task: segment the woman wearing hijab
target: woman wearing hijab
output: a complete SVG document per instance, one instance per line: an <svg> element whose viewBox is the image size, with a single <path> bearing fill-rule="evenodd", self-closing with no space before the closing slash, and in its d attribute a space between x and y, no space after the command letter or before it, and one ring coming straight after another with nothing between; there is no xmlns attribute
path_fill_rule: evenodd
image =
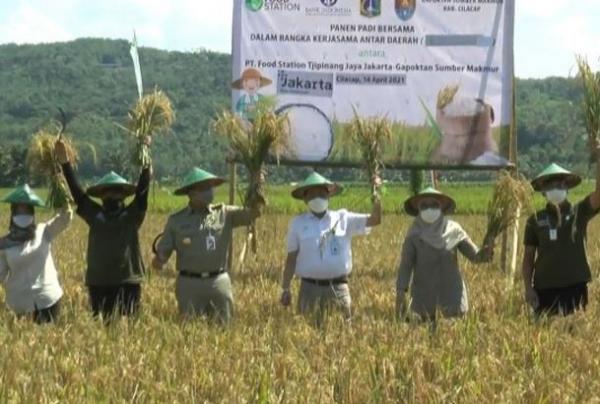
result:
<svg viewBox="0 0 600 404"><path fill-rule="evenodd" d="M60 300L64 292L59 283L57 273L51 251L51 243L59 234L67 228L72 219L72 213L70 209L65 210L44 223L35 224L35 207L43 207L44 203L27 185L23 185L4 198L3 203L10 203L10 214L9 233L0 239L0 280L4 285L6 292L6 300L8 307L18 315L31 316L36 323L41 324L55 321L59 314Z"/></svg>
<svg viewBox="0 0 600 404"><path fill-rule="evenodd" d="M600 164L597 164L596 185L595 191L576 204L571 204L568 199L568 190L575 187L581 182L581 178L556 164L551 164L532 181L533 188L543 194L548 202L545 209L539 211L528 219L525 230L524 242L525 248L522 270L525 286L525 298L535 311L536 315L546 314L553 315L561 313L565 315L573 313L578 309L585 309L588 299L587 283L592 279L586 252L587 224L600 210Z"/></svg>
<svg viewBox="0 0 600 404"><path fill-rule="evenodd" d="M480 250L471 240L468 235L459 224L447 218L448 214L452 213L455 207L454 199L432 188L427 188L406 200L404 206L407 213L415 218L407 234L403 245L397 280L397 293L396 310L397 316L403 315L406 309L406 293L410 286L411 292L410 310L423 319L434 320L438 312L445 317L458 317L464 315L468 309L467 291L458 266L458 251L471 261L477 263L490 261L492 257L492 246L487 246Z"/></svg>
<svg viewBox="0 0 600 404"><path fill-rule="evenodd" d="M89 292L91 307L94 316L102 315L103 319L108 319L113 315L129 316L138 313L141 297L141 283L144 277L145 269L141 254L138 233L146 214L151 172L151 166L142 167L137 186L131 184L114 172L107 174L96 184L84 191L78 183L66 152L64 143L60 140L56 142L55 151L71 193L77 207L76 213L84 220L89 227L87 254L86 284ZM125 205L125 198L135 194L134 200L129 204ZM97 203L92 197L100 199L102 204Z"/></svg>

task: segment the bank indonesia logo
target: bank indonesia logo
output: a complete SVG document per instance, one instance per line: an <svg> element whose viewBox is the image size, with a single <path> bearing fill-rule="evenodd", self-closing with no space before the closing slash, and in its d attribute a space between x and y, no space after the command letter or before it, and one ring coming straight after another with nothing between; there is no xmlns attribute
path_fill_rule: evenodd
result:
<svg viewBox="0 0 600 404"><path fill-rule="evenodd" d="M250 10L252 11L256 11L260 10L263 6L264 0L245 0L246 7Z"/></svg>
<svg viewBox="0 0 600 404"><path fill-rule="evenodd" d="M371 17L375 17L381 15L381 0L360 0L360 8L362 16Z"/></svg>
<svg viewBox="0 0 600 404"><path fill-rule="evenodd" d="M397 15L401 20L406 21L413 17L416 9L416 0L395 0L395 11Z"/></svg>
<svg viewBox="0 0 600 404"><path fill-rule="evenodd" d="M335 5L336 4L338 0L320 0L320 1L323 5L327 7L331 7Z"/></svg>

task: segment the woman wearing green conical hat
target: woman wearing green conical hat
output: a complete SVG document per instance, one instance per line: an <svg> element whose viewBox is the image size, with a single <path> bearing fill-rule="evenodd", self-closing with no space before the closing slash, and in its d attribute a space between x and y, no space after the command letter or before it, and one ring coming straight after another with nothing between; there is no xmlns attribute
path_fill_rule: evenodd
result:
<svg viewBox="0 0 600 404"><path fill-rule="evenodd" d="M151 166L142 167L137 186L131 184L114 172L109 173L93 186L84 191L79 184L69 161L63 142L59 140L56 144L55 153L60 163L72 196L77 206L77 213L89 226L87 257L86 283L89 293L91 308L95 317L100 315L107 320L113 315L130 315L138 312L141 296L141 284L145 271L140 249L138 233L146 214L151 172ZM135 195L132 202L126 206L125 199L131 195ZM100 199L102 203L97 203L92 197Z"/></svg>
<svg viewBox="0 0 600 404"><path fill-rule="evenodd" d="M301 279L298 301L298 308L301 313L315 315L316 323L320 325L327 310L333 306L339 307L348 321L351 317L351 299L348 284L348 278L352 270L351 240L354 236L368 234L371 228L381 223L382 210L380 200L375 200L370 214L353 213L346 210L329 210L329 199L340 191L340 187L314 171L297 187L292 192L292 197L304 201L308 212L295 217L291 222L287 238L287 256L282 283L281 305L290 306L292 298L290 287L294 275ZM380 183L380 179L376 178L374 183Z"/></svg>
<svg viewBox="0 0 600 404"><path fill-rule="evenodd" d="M546 207L530 217L526 224L524 240L525 249L522 268L525 287L525 299L538 315L570 314L586 307L588 299L587 283L592 279L586 253L587 223L600 211L600 164L597 164L596 190L575 205L568 200L568 190L575 187L581 182L581 178L556 164L551 164L532 181L533 188L544 195L547 202Z"/></svg>
<svg viewBox="0 0 600 404"><path fill-rule="evenodd" d="M55 321L59 314L60 301L63 294L59 281L51 251L52 242L59 234L67 228L72 219L72 211L68 208L44 223L35 223L35 208L44 206L43 202L27 185L23 185L12 192L1 201L10 204L10 221L8 234L0 238L0 280L4 285L6 292L6 303L16 314L31 316L36 323L45 323Z"/></svg>
<svg viewBox="0 0 600 404"><path fill-rule="evenodd" d="M479 250L460 225L447 217L456 207L453 199L433 188L427 188L407 199L404 204L405 211L415 218L405 237L398 271L396 311L398 317L405 315L408 307L406 293L410 287L411 295L410 310L424 320L433 320L438 313L446 317L454 317L461 316L467 312L468 306L467 290L458 265L458 251L472 262L486 262L491 259L493 251L491 244Z"/></svg>
<svg viewBox="0 0 600 404"><path fill-rule="evenodd" d="M259 209L253 210L213 203L215 187L222 184L224 180L202 169L194 168L185 176L182 186L175 191L175 195L186 195L188 199L188 206L169 217L164 230L154 250L153 268L161 270L174 251L177 258L176 267L178 274L176 285L176 296L180 313L185 316L206 315L227 324L233 316L233 297L230 278L227 272L229 268L228 253L232 240L233 229L242 226L248 226L260 213Z"/></svg>

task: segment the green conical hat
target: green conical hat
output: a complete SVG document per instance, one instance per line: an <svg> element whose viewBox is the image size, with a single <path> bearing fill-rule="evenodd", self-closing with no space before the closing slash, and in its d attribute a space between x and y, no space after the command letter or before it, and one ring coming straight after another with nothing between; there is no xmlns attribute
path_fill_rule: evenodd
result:
<svg viewBox="0 0 600 404"><path fill-rule="evenodd" d="M405 201L404 206L406 213L412 216L418 216L418 207L421 200L427 197L434 198L440 202L441 208L444 214L452 213L456 206L455 201L450 197L446 195L432 187L427 187L415 195L410 197Z"/></svg>
<svg viewBox="0 0 600 404"><path fill-rule="evenodd" d="M183 178L183 184L181 187L174 191L174 195L184 195L188 193L190 188L196 184L205 183L209 183L213 187L223 184L225 180L211 173L201 169L195 167Z"/></svg>
<svg viewBox="0 0 600 404"><path fill-rule="evenodd" d="M116 173L112 171L103 177L95 184L87 189L87 194L93 197L102 197L104 193L108 190L121 190L124 196L125 197L134 194L136 187L125 179Z"/></svg>
<svg viewBox="0 0 600 404"><path fill-rule="evenodd" d="M305 191L313 187L327 187L330 196L336 195L341 191L341 187L337 184L330 181L321 175L316 172L313 172L300 184L293 190L291 194L293 198L299 199L303 199Z"/></svg>
<svg viewBox="0 0 600 404"><path fill-rule="evenodd" d="M565 181L567 187L572 188L580 184L581 180L581 177L573 173L554 163L552 163L541 172L535 179L531 181L532 187L537 191L541 191L545 183L552 180L560 179Z"/></svg>
<svg viewBox="0 0 600 404"><path fill-rule="evenodd" d="M24 185L18 187L14 190L1 201L5 203L16 204L23 204L40 207L44 207L45 205L44 201L32 191L28 185L24 183Z"/></svg>

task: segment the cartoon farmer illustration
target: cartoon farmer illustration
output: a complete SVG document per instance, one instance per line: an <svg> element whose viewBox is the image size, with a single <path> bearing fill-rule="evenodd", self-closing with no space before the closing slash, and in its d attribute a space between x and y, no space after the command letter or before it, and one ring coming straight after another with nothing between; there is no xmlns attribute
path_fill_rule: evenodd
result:
<svg viewBox="0 0 600 404"><path fill-rule="evenodd" d="M235 110L239 115L248 120L252 121L254 117L258 103L264 96L258 93L258 90L263 87L270 85L272 80L263 76L259 70L253 68L249 68L244 70L240 78L232 83L232 88L235 89L242 90L243 92L236 104Z"/></svg>

